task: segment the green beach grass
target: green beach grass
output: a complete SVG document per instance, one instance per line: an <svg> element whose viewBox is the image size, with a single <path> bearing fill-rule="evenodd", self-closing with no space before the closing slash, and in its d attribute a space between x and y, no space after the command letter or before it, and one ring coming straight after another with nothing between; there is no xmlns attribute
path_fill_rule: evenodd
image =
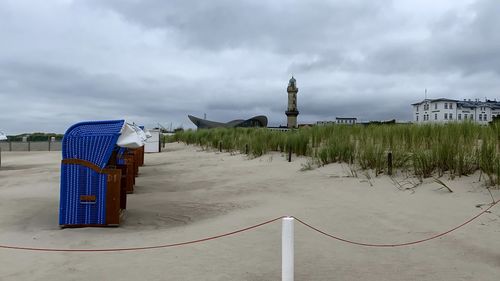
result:
<svg viewBox="0 0 500 281"><path fill-rule="evenodd" d="M320 165L339 162L354 165L364 170L373 170L376 174L387 173L388 153L392 152L394 170L413 174L420 178L424 178L448 174L452 177L469 175L479 170L485 175L490 185L500 185L500 124L497 123L487 126L466 122L460 123L417 125L400 124L392 125L357 125L353 126L345 125L317 126L284 132L271 130L264 128L227 128L178 132L169 140L182 142L192 145L197 145L205 149L218 149L222 147L223 151L244 153L248 150L248 154L258 158L270 151L287 152L291 149L294 155L310 157Z"/></svg>

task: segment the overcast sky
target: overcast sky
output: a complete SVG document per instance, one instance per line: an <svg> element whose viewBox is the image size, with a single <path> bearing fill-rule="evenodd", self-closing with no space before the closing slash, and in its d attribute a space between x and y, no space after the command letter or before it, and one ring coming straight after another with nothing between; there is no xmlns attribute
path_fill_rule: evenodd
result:
<svg viewBox="0 0 500 281"><path fill-rule="evenodd" d="M297 77L298 93L299 124L344 117L356 117L362 120L411 119L411 103L423 99L426 87L430 98L445 97L457 99L472 98L500 98L500 0L333 0L329 1L311 0L97 0L1 0L0 5L0 129L8 134L37 131L62 132L70 125L81 120L124 119L149 126L155 125L193 127L188 118L188 114L218 121L228 121L262 114L268 116L270 125L286 125L287 85L290 75Z"/></svg>

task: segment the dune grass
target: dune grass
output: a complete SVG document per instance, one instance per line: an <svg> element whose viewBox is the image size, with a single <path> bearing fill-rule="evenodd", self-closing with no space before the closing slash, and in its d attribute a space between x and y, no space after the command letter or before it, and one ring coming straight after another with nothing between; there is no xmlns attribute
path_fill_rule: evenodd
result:
<svg viewBox="0 0 500 281"><path fill-rule="evenodd" d="M393 169L411 173L421 178L448 174L453 177L467 175L481 170L491 185L498 185L500 181L500 124L483 126L467 122L463 123L417 125L389 125L351 126L345 125L317 126L284 132L270 130L263 128L238 128L203 130L178 132L171 139L207 148L218 149L220 144L224 151L248 153L256 158L270 151L286 152L290 150L296 155L312 157L320 165L339 162L355 165L364 170L373 170L376 175L387 172L387 154L392 151L393 159Z"/></svg>

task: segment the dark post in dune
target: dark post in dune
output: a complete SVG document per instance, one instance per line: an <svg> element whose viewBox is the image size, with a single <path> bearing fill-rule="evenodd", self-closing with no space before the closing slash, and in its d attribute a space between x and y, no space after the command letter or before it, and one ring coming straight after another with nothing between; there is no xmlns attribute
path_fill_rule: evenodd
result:
<svg viewBox="0 0 500 281"><path fill-rule="evenodd" d="M393 173L393 157L392 152L389 152L388 155L388 175L390 175L390 177Z"/></svg>

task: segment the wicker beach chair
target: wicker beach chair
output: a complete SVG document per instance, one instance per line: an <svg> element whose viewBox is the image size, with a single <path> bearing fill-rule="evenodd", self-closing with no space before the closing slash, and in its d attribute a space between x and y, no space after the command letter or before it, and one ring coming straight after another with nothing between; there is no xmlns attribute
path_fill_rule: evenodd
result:
<svg viewBox="0 0 500 281"><path fill-rule="evenodd" d="M118 225L120 221L120 192L121 170L113 166L108 165L116 148L116 144L125 120L108 121L83 122L74 125L67 130L64 136L62 145L61 183L59 224L64 227L75 226L95 226Z"/></svg>

